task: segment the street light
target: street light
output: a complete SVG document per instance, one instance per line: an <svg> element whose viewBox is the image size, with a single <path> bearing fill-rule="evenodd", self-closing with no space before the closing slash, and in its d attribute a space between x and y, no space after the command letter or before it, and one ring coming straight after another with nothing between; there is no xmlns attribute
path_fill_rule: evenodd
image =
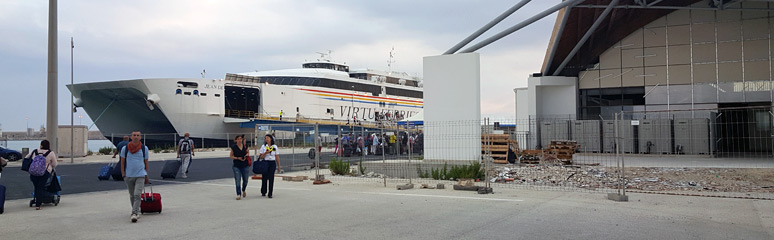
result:
<svg viewBox="0 0 774 240"><path fill-rule="evenodd" d="M354 101L355 87L356 86L352 85L352 92L353 90L351 97L351 104L352 106L350 112L354 111ZM351 117L353 118L352 125L350 125L350 129L351 128L355 125L356 118L357 119L353 113Z"/></svg>
<svg viewBox="0 0 774 240"><path fill-rule="evenodd" d="M79 125L82 125L82 120L83 116L81 115L79 115Z"/></svg>

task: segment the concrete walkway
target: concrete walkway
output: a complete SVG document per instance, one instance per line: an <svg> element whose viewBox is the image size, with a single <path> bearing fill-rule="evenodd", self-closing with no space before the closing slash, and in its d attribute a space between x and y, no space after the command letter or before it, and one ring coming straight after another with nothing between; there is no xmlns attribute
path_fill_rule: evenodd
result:
<svg viewBox="0 0 774 240"><path fill-rule="evenodd" d="M619 203L606 200L604 195L597 194L498 189L490 196L461 191L417 189L398 191L392 186L385 188L381 184L342 180L326 185L313 185L309 182L284 182L277 178L274 199L259 197L259 182L252 181L247 192L248 198L236 201L233 179L161 185L152 190L162 193L164 208L161 214L144 215L138 223L129 223L130 208L127 191L123 190L67 195L63 196L60 206L45 206L40 212L28 207L28 200L14 200L6 202L6 213L0 216L0 235L4 239L232 239L240 238L283 239L770 239L774 238L774 201L768 201L632 194L629 202Z"/></svg>

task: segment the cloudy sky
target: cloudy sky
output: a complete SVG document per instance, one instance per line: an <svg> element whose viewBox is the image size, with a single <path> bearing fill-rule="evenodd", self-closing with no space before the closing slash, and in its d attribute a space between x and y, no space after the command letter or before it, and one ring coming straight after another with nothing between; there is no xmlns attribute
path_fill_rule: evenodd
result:
<svg viewBox="0 0 774 240"><path fill-rule="evenodd" d="M200 72L206 68L207 78L223 78L225 74L258 70L270 70L299 67L304 60L317 58L316 52L331 50L333 59L349 63L353 69L368 68L386 70L390 48L395 47L394 70L422 76L422 57L441 54L518 1L433 0L429 1L404 0L384 1L340 0L221 0L139 0L129 1L107 0L70 0L59 2L59 120L61 124L69 124L69 93L64 86L70 82L70 36L75 39L75 83L141 78L182 77L201 77ZM0 92L0 123L4 131L23 130L27 124L36 129L45 123L48 0L0 0ZM513 88L526 85L527 75L540 70L556 15L552 15L479 51L482 65L482 116L514 118L514 97ZM561 1L557 0L533 1L484 35L480 40L515 24ZM91 119L82 112L78 112L74 123L79 124L78 115L83 115L82 124L91 124Z"/></svg>

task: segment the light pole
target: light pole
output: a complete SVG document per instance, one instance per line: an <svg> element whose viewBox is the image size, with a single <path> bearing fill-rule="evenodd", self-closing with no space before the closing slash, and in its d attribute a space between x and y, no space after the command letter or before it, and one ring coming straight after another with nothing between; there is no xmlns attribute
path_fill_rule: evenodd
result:
<svg viewBox="0 0 774 240"><path fill-rule="evenodd" d="M70 159L72 164L74 161L74 111L75 111L73 94L71 90L71 107L73 108L71 112L71 140L70 144L71 146ZM71 38L71 86L72 88L74 82L73 63L73 58L74 44L72 36Z"/></svg>
<svg viewBox="0 0 774 240"><path fill-rule="evenodd" d="M27 137L29 137L29 117L27 116L25 116L26 124L25 132L26 132Z"/></svg>
<svg viewBox="0 0 774 240"><path fill-rule="evenodd" d="M83 119L82 115L79 115L79 125L82 125L82 117Z"/></svg>
<svg viewBox="0 0 774 240"><path fill-rule="evenodd" d="M354 85L350 86L352 87L351 104L351 112L353 112L352 116L351 116L353 120L352 123L352 125L350 125L351 130L355 124L356 118L353 111L354 111L354 101L355 87Z"/></svg>

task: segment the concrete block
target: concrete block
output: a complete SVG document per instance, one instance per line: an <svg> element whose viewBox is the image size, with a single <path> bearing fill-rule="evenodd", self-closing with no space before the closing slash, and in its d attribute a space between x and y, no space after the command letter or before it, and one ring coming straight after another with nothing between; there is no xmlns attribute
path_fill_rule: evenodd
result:
<svg viewBox="0 0 774 240"><path fill-rule="evenodd" d="M479 195L480 194L493 194L493 189L489 187L479 187L477 191Z"/></svg>
<svg viewBox="0 0 774 240"><path fill-rule="evenodd" d="M443 184L437 184L436 188L439 189L445 189L445 185Z"/></svg>
<svg viewBox="0 0 774 240"><path fill-rule="evenodd" d="M619 202L628 202L628 196L624 195L622 195L615 193L609 193L608 195L608 199L611 200Z"/></svg>
<svg viewBox="0 0 774 240"><path fill-rule="evenodd" d="M402 190L413 189L414 187L414 185L412 184L406 184L404 185L399 185L397 186L397 190Z"/></svg>
<svg viewBox="0 0 774 240"><path fill-rule="evenodd" d="M458 185L453 185L453 189L455 190L468 191L478 191L479 187L477 186L467 186L456 184Z"/></svg>

